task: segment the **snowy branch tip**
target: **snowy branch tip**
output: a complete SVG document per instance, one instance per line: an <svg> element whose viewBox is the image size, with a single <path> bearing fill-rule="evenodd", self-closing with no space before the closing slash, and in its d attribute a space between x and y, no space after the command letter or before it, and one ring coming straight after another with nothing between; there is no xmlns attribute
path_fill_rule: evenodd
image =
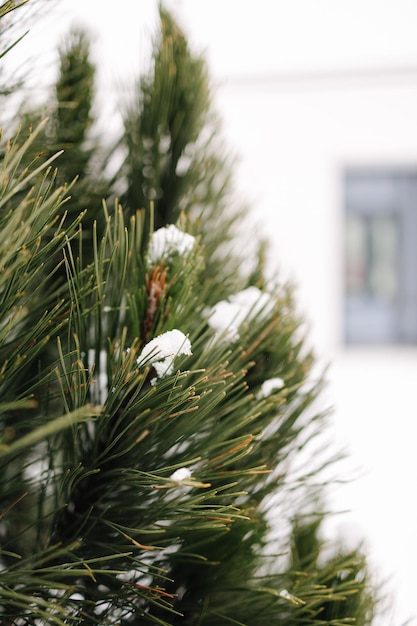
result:
<svg viewBox="0 0 417 626"><path fill-rule="evenodd" d="M283 388L285 384L282 378L278 377L273 377L273 378L265 380L262 384L257 397L259 399L265 398L271 395L275 391L277 391Z"/></svg>
<svg viewBox="0 0 417 626"><path fill-rule="evenodd" d="M235 341L239 339L239 328L243 321L255 318L257 316L261 317L270 314L274 305L274 300L269 293L260 291L257 287L251 286L242 291L232 295L226 300L220 301L209 310L205 311L209 315L208 323L217 335L224 335L225 338L231 341Z"/></svg>
<svg viewBox="0 0 417 626"><path fill-rule="evenodd" d="M162 259L168 260L174 254L184 255L190 252L193 248L195 244L195 237L178 229L174 224L156 230L151 236L148 249L148 262L153 265Z"/></svg>
<svg viewBox="0 0 417 626"><path fill-rule="evenodd" d="M173 329L158 336L149 341L143 348L137 359L138 366L145 365L152 365L156 372L157 378L172 374L174 367L174 358L180 355L185 355L187 356L192 354L190 341L186 335L181 331L177 329ZM156 380L155 378L150 383L155 384Z"/></svg>

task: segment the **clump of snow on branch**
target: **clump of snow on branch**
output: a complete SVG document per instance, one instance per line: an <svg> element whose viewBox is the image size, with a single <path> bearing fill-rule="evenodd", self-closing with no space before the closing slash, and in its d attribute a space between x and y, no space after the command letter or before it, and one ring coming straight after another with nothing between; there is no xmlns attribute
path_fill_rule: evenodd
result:
<svg viewBox="0 0 417 626"><path fill-rule="evenodd" d="M137 359L138 366L145 365L152 365L155 370L157 377L151 380L151 384L155 384L157 378L172 374L174 367L174 361L177 356L182 355L190 355L192 354L190 341L184 333L177 329L173 329L158 336L149 341L143 348Z"/></svg>
<svg viewBox="0 0 417 626"><path fill-rule="evenodd" d="M193 248L195 244L195 237L178 229L174 224L156 230L151 236L148 249L148 263L155 264L162 259L168 259L174 254L184 255L190 252Z"/></svg>
<svg viewBox="0 0 417 626"><path fill-rule="evenodd" d="M212 485L209 483L201 482L193 477L192 471L187 467L182 467L177 469L170 475L170 479L175 483L172 486L181 488L187 490L191 488L207 488Z"/></svg>
<svg viewBox="0 0 417 626"><path fill-rule="evenodd" d="M244 290L233 295L229 296L227 300L220 301L209 310L207 311L208 317L208 323L217 335L222 335L227 339L231 341L235 341L239 339L239 328L244 321L260 316L268 315L271 311L274 305L274 301L269 293L260 291L257 287L251 286Z"/></svg>
<svg viewBox="0 0 417 626"><path fill-rule="evenodd" d="M170 477L172 480L178 483L182 483L183 481L191 478L192 474L189 468L183 467L181 467L173 472Z"/></svg>
<svg viewBox="0 0 417 626"><path fill-rule="evenodd" d="M281 597L298 606L306 604L305 603L305 601L297 597L292 594L286 589L282 589L279 593L280 597Z"/></svg>
<svg viewBox="0 0 417 626"><path fill-rule="evenodd" d="M272 394L275 391L279 390L283 388L285 383L282 378L278 377L274 377L264 381L257 395L257 399L265 398Z"/></svg>

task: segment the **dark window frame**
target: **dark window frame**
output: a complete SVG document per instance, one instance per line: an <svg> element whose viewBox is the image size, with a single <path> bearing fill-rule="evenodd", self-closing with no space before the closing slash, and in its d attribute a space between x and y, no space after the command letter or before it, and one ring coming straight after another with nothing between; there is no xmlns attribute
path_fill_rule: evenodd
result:
<svg viewBox="0 0 417 626"><path fill-rule="evenodd" d="M347 344L417 344L417 167L348 168L344 174L345 232L344 297L344 339ZM385 225L385 260L383 244L373 258L370 233ZM348 247L349 228L356 219L357 241L353 241L353 247L357 246L356 268L354 253ZM379 280L379 291L370 287L369 275L374 271ZM393 231L389 234L389 222L393 223ZM386 277L381 274L385 264ZM356 279L356 291L351 288Z"/></svg>

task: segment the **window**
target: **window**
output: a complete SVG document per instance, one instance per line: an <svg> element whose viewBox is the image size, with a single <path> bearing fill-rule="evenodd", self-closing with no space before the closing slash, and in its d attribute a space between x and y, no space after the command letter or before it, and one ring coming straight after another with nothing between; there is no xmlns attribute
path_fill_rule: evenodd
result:
<svg viewBox="0 0 417 626"><path fill-rule="evenodd" d="M345 338L347 343L366 344L389 343L417 343L417 170L405 169L354 169L346 171L345 178Z"/></svg>

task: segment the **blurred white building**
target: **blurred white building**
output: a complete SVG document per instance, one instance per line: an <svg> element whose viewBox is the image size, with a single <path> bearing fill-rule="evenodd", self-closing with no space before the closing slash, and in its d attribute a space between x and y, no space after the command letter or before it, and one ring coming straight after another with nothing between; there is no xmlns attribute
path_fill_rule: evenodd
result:
<svg viewBox="0 0 417 626"><path fill-rule="evenodd" d="M383 625L417 622L416 574L414 565L417 561L416 453L417 389L417 41L413 31L417 16L417 3L407 0L267 0L219 3L181 1L178 10L196 44L206 45L210 66L218 85L216 100L230 144L242 158L238 173L239 190L253 208L253 217L271 243L270 270L294 281L299 308L310 325L310 340L323 363L330 363L327 400L333 405L335 438L351 455L344 468L347 478L358 477L353 483L334 488L334 506L351 512L336 519L332 531L348 539L352 533L365 538L376 576L387 581L386 592L393 591L393 612L380 618Z"/></svg>
<svg viewBox="0 0 417 626"><path fill-rule="evenodd" d="M335 409L334 420L338 438L348 446L352 466L346 465L347 476L357 467L361 476L353 484L334 492L335 505L352 511L346 518L365 536L377 576L391 578L386 588L393 590L396 604L395 623L417 615L415 563L417 559L417 510L415 503L417 460L415 451L417 410L416 390L417 356L417 54L406 63L371 62L338 65L329 56L329 67L234 76L222 83L217 94L226 128L242 159L239 180L271 242L270 269L277 268L295 283L299 306L310 325L310 338L319 356L329 363L329 395ZM344 525L340 532L352 532Z"/></svg>
<svg viewBox="0 0 417 626"><path fill-rule="evenodd" d="M417 357L417 70L417 66L371 66L245 77L225 82L219 90L219 101L226 128L242 156L240 180L271 243L270 268L278 268L295 283L299 306L310 325L310 339L322 361L329 361L329 395L335 408L334 419L338 438L348 446L352 464L362 475L351 485L335 492L335 505L353 511L349 518L366 537L378 575L390 576L402 619L417 611L414 588L417 581L414 565L417 559L417 510L414 504L417 472L415 441L417 413L416 389Z"/></svg>

